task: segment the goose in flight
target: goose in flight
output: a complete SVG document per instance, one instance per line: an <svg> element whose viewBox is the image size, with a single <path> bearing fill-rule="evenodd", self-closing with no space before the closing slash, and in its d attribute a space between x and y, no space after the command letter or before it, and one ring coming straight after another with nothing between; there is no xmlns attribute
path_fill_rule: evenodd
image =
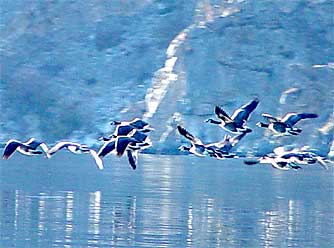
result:
<svg viewBox="0 0 334 248"><path fill-rule="evenodd" d="M290 150L286 150L285 147L278 147L273 150L273 152L278 156L279 156L284 159L288 159L294 163L305 165L319 163L324 169L328 170L327 162L332 162L326 158L320 156L315 153L308 150L304 148L299 149L295 148Z"/></svg>
<svg viewBox="0 0 334 248"><path fill-rule="evenodd" d="M244 132L233 137L231 137L227 135L222 142L215 143L211 144L218 148L214 150L218 153L222 153L220 154L225 155L229 154L230 150L237 145L244 136L247 136L245 135L251 132L251 130L249 129Z"/></svg>
<svg viewBox="0 0 334 248"><path fill-rule="evenodd" d="M191 142L191 146L189 147L183 145L179 147L179 150L183 151L187 151L192 154L202 157L207 156L213 157L219 159L227 158L231 158L235 156L234 154L229 154L229 152L233 146L235 146L239 141L245 134L239 134L243 136L241 138L241 136L237 138L233 139L234 138L229 138L226 136L223 141L214 143L205 144L199 139L186 130L185 128L179 125L177 127L179 133Z"/></svg>
<svg viewBox="0 0 334 248"><path fill-rule="evenodd" d="M234 113L230 117L221 107L217 106L215 108L215 113L219 120L215 120L210 118L206 120L206 122L218 125L219 126L229 132L234 133L238 133L247 131L251 129L246 126L245 126L248 119L249 119L250 115L255 109L260 101L258 100L260 99L256 98L242 106L234 111Z"/></svg>
<svg viewBox="0 0 334 248"><path fill-rule="evenodd" d="M99 170L103 170L104 168L103 162L101 158L97 155L96 151L90 148L86 145L74 142L66 141L61 141L48 150L47 155L48 158L51 158L54 154L60 150L65 149L66 149L72 153L77 154L87 154L87 153L91 154L95 161L96 165Z"/></svg>
<svg viewBox="0 0 334 248"><path fill-rule="evenodd" d="M259 163L264 164L271 164L273 168L279 169L280 170L299 169L302 167L299 165L305 165L319 163L324 169L328 170L327 162L333 162L316 154L310 151L303 149L299 149L295 148L290 150L286 150L286 148L282 146L283 147L278 147L273 150L273 152L263 156L254 161L255 160L245 160L244 163L248 165L251 165Z"/></svg>
<svg viewBox="0 0 334 248"><path fill-rule="evenodd" d="M121 157L126 151L127 153L128 159L131 167L135 170L137 166L138 158L138 153L141 148L138 144L145 144L145 142L140 142L135 139L131 137L124 136L120 136L106 141L99 150L97 154L98 157L102 158L110 154L113 154L119 157Z"/></svg>
<svg viewBox="0 0 334 248"><path fill-rule="evenodd" d="M188 151L188 152L197 156L203 157L209 154L206 147L201 140L196 137L190 133L183 127L179 125L177 127L178 132L187 139L191 142L191 146L189 147L183 145L179 147L179 150L182 151Z"/></svg>
<svg viewBox="0 0 334 248"><path fill-rule="evenodd" d="M48 149L47 145L43 142L38 141L34 138L30 138L27 142L23 142L13 139L8 140L4 148L3 154L2 158L5 160L9 159L14 153L16 151L20 152L20 153L28 156L37 155L44 153L47 154ZM38 147L41 147L42 151L38 150L37 151Z"/></svg>
<svg viewBox="0 0 334 248"><path fill-rule="evenodd" d="M265 113L261 115L270 123L257 122L259 123L255 124L260 127L269 129L277 135L279 136L284 135L297 135L299 134L303 131L299 128L294 127L295 124L301 120L311 118L317 118L318 116L317 114L311 113L300 113L288 112L284 117L280 118L274 117L270 115Z"/></svg>
<svg viewBox="0 0 334 248"><path fill-rule="evenodd" d="M272 167L279 170L285 170L295 169L293 170L301 169L301 167L292 160L291 159L283 158L272 153L271 153L261 157L256 160L244 160L244 163L247 165L252 165L260 163L261 164L271 164Z"/></svg>

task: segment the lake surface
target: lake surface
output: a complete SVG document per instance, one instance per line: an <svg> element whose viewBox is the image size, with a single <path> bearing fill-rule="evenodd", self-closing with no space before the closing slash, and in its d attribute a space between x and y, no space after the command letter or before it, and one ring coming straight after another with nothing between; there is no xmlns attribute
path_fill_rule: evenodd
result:
<svg viewBox="0 0 334 248"><path fill-rule="evenodd" d="M303 170L286 172L275 170L268 166L245 166L241 160L231 160L219 161L188 156L171 156L141 155L138 168L135 172L129 167L126 158L105 158L106 169L102 172L97 170L90 155L74 155L63 152L56 155L48 161L42 157L26 157L16 154L8 161L1 161L0 219L1 229L1 247L137 247L174 247L314 247L329 247L334 244L334 179L333 168L327 171L315 165L305 166Z"/></svg>

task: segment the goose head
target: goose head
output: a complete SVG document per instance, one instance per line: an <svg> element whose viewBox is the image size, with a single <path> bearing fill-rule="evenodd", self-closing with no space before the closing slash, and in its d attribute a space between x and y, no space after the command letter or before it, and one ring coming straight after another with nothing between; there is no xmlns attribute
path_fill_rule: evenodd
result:
<svg viewBox="0 0 334 248"><path fill-rule="evenodd" d="M182 145L178 147L178 150L183 151L189 151L190 149L190 148L183 145Z"/></svg>

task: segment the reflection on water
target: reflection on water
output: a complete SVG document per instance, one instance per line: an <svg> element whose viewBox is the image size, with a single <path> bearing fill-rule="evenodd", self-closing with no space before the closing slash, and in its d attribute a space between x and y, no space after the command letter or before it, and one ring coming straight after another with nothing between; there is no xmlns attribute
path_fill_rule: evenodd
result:
<svg viewBox="0 0 334 248"><path fill-rule="evenodd" d="M95 191L97 192L89 193L89 205L88 226L88 233L90 237L88 240L88 244L91 245L97 244L99 239L100 230L100 221L101 201L101 192L99 191Z"/></svg>
<svg viewBox="0 0 334 248"><path fill-rule="evenodd" d="M72 192L66 192L65 201L65 236L64 240L65 242L64 247L72 247L68 244L70 244L72 239L73 223L73 205L74 207L73 201L74 203L73 197L74 199L74 193Z"/></svg>
<svg viewBox="0 0 334 248"><path fill-rule="evenodd" d="M68 169L68 160L52 160L50 167L46 169L43 162L27 167L23 158L6 163L1 163L1 247L187 247L329 247L334 241L333 174L333 170L327 171L312 169L296 173L279 172L263 167L244 167L240 161L207 162L210 160L185 157L165 157L143 156L141 160L141 166L135 173L126 166L126 161L119 160L112 161L112 165L103 172L98 172L82 165L92 162L83 158L71 162L72 170ZM34 179L26 177L29 173L37 175ZM64 180L65 175L72 179Z"/></svg>

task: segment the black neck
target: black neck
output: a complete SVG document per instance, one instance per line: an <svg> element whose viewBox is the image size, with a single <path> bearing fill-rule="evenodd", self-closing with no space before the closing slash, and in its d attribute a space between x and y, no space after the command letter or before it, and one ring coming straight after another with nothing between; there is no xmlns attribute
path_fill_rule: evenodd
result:
<svg viewBox="0 0 334 248"><path fill-rule="evenodd" d="M120 125L122 123L118 121L113 121L109 124L114 125Z"/></svg>
<svg viewBox="0 0 334 248"><path fill-rule="evenodd" d="M269 124L260 122L259 125L260 123L260 127L268 128L269 126Z"/></svg>
<svg viewBox="0 0 334 248"><path fill-rule="evenodd" d="M182 146L182 150L186 151L190 151L190 149L191 147Z"/></svg>
<svg viewBox="0 0 334 248"><path fill-rule="evenodd" d="M217 121L210 118L210 119L207 120L207 122L219 125L220 123L221 125L221 121Z"/></svg>

